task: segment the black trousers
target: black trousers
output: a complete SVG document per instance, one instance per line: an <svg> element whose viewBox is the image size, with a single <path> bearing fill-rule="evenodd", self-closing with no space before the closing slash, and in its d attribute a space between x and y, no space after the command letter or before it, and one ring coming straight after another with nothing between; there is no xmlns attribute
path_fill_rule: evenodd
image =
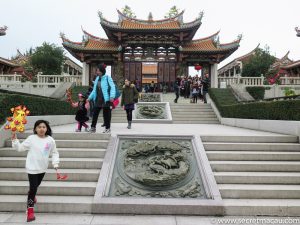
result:
<svg viewBox="0 0 300 225"><path fill-rule="evenodd" d="M204 103L207 103L207 99L206 96L208 92L209 91L204 91L203 89L203 97Z"/></svg>
<svg viewBox="0 0 300 225"><path fill-rule="evenodd" d="M29 189L27 201L27 207L34 207L34 199L36 195L37 191L38 188L42 181L44 177L45 173L40 173L42 174L28 174L29 184Z"/></svg>
<svg viewBox="0 0 300 225"><path fill-rule="evenodd" d="M93 114L91 127L94 128L96 128L96 126L98 119L99 114L102 108L100 107L94 107L93 110Z"/></svg>
<svg viewBox="0 0 300 225"><path fill-rule="evenodd" d="M106 129L110 129L111 119L111 109L108 107L103 107L103 112L104 124L106 128ZM96 126L98 119L99 114L102 108L100 107L94 107L92 122L91 126L92 128L96 128Z"/></svg>
<svg viewBox="0 0 300 225"><path fill-rule="evenodd" d="M175 93L176 97L174 101L176 104L179 98L179 89L174 91L176 92Z"/></svg>
<svg viewBox="0 0 300 225"><path fill-rule="evenodd" d="M106 129L110 129L111 121L111 110L112 112L111 108L107 107L105 107L104 106L103 111L104 122Z"/></svg>
<svg viewBox="0 0 300 225"><path fill-rule="evenodd" d="M132 113L133 109L126 109L127 119L128 122L131 122L132 120Z"/></svg>

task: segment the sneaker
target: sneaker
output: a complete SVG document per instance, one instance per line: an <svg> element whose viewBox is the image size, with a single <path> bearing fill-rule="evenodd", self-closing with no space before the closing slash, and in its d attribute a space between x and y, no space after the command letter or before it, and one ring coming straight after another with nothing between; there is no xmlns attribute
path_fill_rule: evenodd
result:
<svg viewBox="0 0 300 225"><path fill-rule="evenodd" d="M112 131L110 129L106 129L101 133L110 133Z"/></svg>
<svg viewBox="0 0 300 225"><path fill-rule="evenodd" d="M81 132L81 130L77 129L76 128L75 132Z"/></svg>
<svg viewBox="0 0 300 225"><path fill-rule="evenodd" d="M86 127L85 130L85 132L89 132L90 131L89 127Z"/></svg>
<svg viewBox="0 0 300 225"><path fill-rule="evenodd" d="M92 127L91 127L89 131L91 133L95 133L96 132L96 128Z"/></svg>

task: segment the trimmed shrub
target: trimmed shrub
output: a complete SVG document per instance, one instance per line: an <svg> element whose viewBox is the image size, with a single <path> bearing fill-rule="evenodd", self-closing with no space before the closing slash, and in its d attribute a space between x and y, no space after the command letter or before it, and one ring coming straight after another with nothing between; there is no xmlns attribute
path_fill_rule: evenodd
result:
<svg viewBox="0 0 300 225"><path fill-rule="evenodd" d="M209 90L209 94L211 98L214 102L219 110L222 116L222 106L227 105L237 104L238 103L235 97L230 89L224 89L214 88L210 88Z"/></svg>
<svg viewBox="0 0 300 225"><path fill-rule="evenodd" d="M276 120L296 120L300 121L300 99L291 99L297 97L295 96L285 97L283 98L260 102L238 103L231 91L228 89L219 89L213 88L209 90L209 92L211 98L214 102L220 113L222 117L231 118L253 119Z"/></svg>
<svg viewBox="0 0 300 225"><path fill-rule="evenodd" d="M253 119L276 120L300 120L300 100L281 100L283 101L263 102L251 103L222 106L222 117L234 118Z"/></svg>
<svg viewBox="0 0 300 225"><path fill-rule="evenodd" d="M2 124L6 121L6 117L11 116L10 108L20 105L25 105L30 111L30 116L43 115L75 115L76 109L73 109L68 102L52 99L48 99L40 97L36 97L28 96L13 94L1 94L0 99L0 106L1 104L0 113L0 124Z"/></svg>
<svg viewBox="0 0 300 225"><path fill-rule="evenodd" d="M264 98L265 92L265 88L263 87L246 87L247 92L256 100L263 100Z"/></svg>

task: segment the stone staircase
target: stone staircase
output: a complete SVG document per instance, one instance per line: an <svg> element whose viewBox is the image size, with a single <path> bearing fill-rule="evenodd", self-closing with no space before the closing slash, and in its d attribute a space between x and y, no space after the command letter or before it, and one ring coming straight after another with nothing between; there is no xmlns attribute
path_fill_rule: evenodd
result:
<svg viewBox="0 0 300 225"><path fill-rule="evenodd" d="M183 104L177 103L179 104L170 104L173 122L173 123L190 124L219 124L219 121L210 104Z"/></svg>
<svg viewBox="0 0 300 225"><path fill-rule="evenodd" d="M107 134L69 133L57 133L53 136L56 141L60 156L60 166L59 173L68 174L69 178L65 181L57 181L55 171L52 166L50 161L49 168L43 181L38 191L37 196L38 202L35 207L37 212L47 212L52 213L56 212L87 213L91 213L93 200L103 160L110 137L111 136ZM26 206L27 194L29 185L27 175L25 168L25 164L27 152L18 152L11 148L11 141L7 139L5 147L0 148L0 211L4 212L9 211L26 211ZM26 133L17 135L21 142L29 135Z"/></svg>
<svg viewBox="0 0 300 225"><path fill-rule="evenodd" d="M226 215L256 215L291 216L299 216L300 208L300 145L297 137L291 136L275 136L203 136L201 137L224 203Z"/></svg>
<svg viewBox="0 0 300 225"><path fill-rule="evenodd" d="M173 120L173 123L177 123L184 124L184 123L191 124L219 124L219 121L216 116L210 104L189 104L180 103L176 104L170 104L171 111ZM127 123L126 111L125 111L120 107L115 108L117 109L112 110L112 123ZM103 122L102 110L99 115L98 123L99 121L99 123Z"/></svg>

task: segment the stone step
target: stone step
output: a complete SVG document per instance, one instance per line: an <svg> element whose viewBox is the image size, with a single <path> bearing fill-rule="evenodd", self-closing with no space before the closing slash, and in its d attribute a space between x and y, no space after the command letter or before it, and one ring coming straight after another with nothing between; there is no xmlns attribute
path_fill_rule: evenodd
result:
<svg viewBox="0 0 300 225"><path fill-rule="evenodd" d="M300 162L298 161L294 162L286 161L210 161L210 164L214 172L248 172L246 171L253 172L300 172Z"/></svg>
<svg viewBox="0 0 300 225"><path fill-rule="evenodd" d="M86 182L84 181L93 182L97 182L99 177L100 171L100 169L59 169L60 174L67 174L68 176L68 181L77 181ZM0 180L21 181L27 181L28 179L28 175L25 168L0 168ZM56 171L53 169L48 169L45 176L43 180L48 181L56 181Z"/></svg>
<svg viewBox="0 0 300 225"><path fill-rule="evenodd" d="M188 118L186 117L191 118L217 118L215 114L196 114L198 113L193 114L189 113L190 114L184 114L172 113L172 117L173 119L176 118Z"/></svg>
<svg viewBox="0 0 300 225"><path fill-rule="evenodd" d="M171 104L171 107L174 108L182 108L186 107L191 108L211 108L211 105L209 104L198 104L190 103L188 104Z"/></svg>
<svg viewBox="0 0 300 225"><path fill-rule="evenodd" d="M225 210L225 215L238 216L254 216L258 215L265 216L299 216L300 208L300 200L298 199L241 199L223 199Z"/></svg>
<svg viewBox="0 0 300 225"><path fill-rule="evenodd" d="M87 142L80 140L56 140L56 147L59 148L106 148L108 144L108 140L95 140L88 142ZM12 143L11 140L6 140L5 145L7 147L12 147ZM20 139L20 143L21 142L25 139Z"/></svg>
<svg viewBox="0 0 300 225"><path fill-rule="evenodd" d="M300 173L294 172L214 172L214 175L216 180L218 184L300 184Z"/></svg>
<svg viewBox="0 0 300 225"><path fill-rule="evenodd" d="M219 124L221 123L217 120L205 120L189 121L181 121L175 120L177 121L173 121L173 124Z"/></svg>
<svg viewBox="0 0 300 225"><path fill-rule="evenodd" d="M45 196L41 195L41 196L37 195L38 200L37 207L35 207L35 212L52 213L91 213L92 211L93 196L76 196L78 195L70 196ZM0 195L0 212L25 212L26 209L27 195Z"/></svg>
<svg viewBox="0 0 300 225"><path fill-rule="evenodd" d="M256 161L254 160L261 161L300 161L300 152L272 152L262 151L264 152L256 151L206 151L209 160L213 161L222 160L228 160L235 161L233 160L242 161L240 160Z"/></svg>
<svg viewBox="0 0 300 225"><path fill-rule="evenodd" d="M97 182L81 182L59 181L43 181L38 189L38 195L44 195L67 196L71 195L85 196L94 196L96 188ZM28 192L28 181L14 181L8 180L10 181L0 181L0 195L26 195Z"/></svg>
<svg viewBox="0 0 300 225"><path fill-rule="evenodd" d="M176 109L172 108L171 109L172 114L174 112L184 113L182 112L187 113L191 113L189 112L196 113L213 113L215 112L211 109L194 109L184 108L180 108Z"/></svg>
<svg viewBox="0 0 300 225"><path fill-rule="evenodd" d="M278 135L266 136L262 135L258 136L211 136L205 135L200 137L203 143L206 142L229 142L248 143L294 143L298 143L298 138L297 136L283 135Z"/></svg>
<svg viewBox="0 0 300 225"><path fill-rule="evenodd" d="M99 158L60 158L60 162L59 167L63 169L99 169L102 167L103 159ZM26 158L24 157L0 157L0 168L24 168L25 166ZM49 159L49 168L52 168L51 161L51 159Z"/></svg>
<svg viewBox="0 0 300 225"><path fill-rule="evenodd" d="M294 143L227 143L223 142L218 143L210 142L204 142L203 144L206 151L212 150L213 151L218 151L222 150L231 151L235 150L240 151L300 151L300 144Z"/></svg>
<svg viewBox="0 0 300 225"><path fill-rule="evenodd" d="M92 149L84 148L58 148L59 153L60 157L67 158L104 158L106 151L106 149L100 149L90 148ZM12 148L6 147L8 148L0 148L0 157L23 157L27 156L28 151L23 152L19 152Z"/></svg>
<svg viewBox="0 0 300 225"><path fill-rule="evenodd" d="M200 117L202 116L196 117L190 117L189 115L185 115L185 117L176 117L172 119L174 120L178 120L178 121L182 120L185 121L200 120L218 120L217 117Z"/></svg>
<svg viewBox="0 0 300 225"><path fill-rule="evenodd" d="M90 133L80 132L82 133L69 132L71 133L53 133L52 137L56 140L109 140L111 135L109 134ZM28 137L28 136L32 134L31 132L27 133L18 133L17 135L19 139L24 139ZM75 128L75 125L74 126Z"/></svg>
<svg viewBox="0 0 300 225"><path fill-rule="evenodd" d="M218 187L221 193L222 199L227 198L226 199L230 198L237 199L300 199L300 185L269 185L271 184L266 185L252 184L254 185L248 184L219 184Z"/></svg>

